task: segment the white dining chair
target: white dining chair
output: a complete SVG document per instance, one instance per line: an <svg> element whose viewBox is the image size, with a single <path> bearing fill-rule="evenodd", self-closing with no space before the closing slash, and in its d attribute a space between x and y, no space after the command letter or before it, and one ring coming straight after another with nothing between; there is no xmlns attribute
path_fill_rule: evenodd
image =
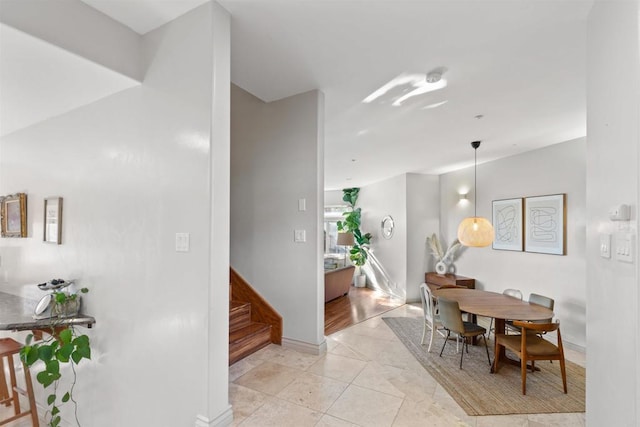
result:
<svg viewBox="0 0 640 427"><path fill-rule="evenodd" d="M442 337L445 337L442 324L438 313L436 304L434 303L434 299L429 288L425 282L420 285L420 294L423 310L423 333L421 343L423 345L425 344L426 332L428 327L430 330L430 339L428 349L427 351L430 352L435 335L437 331ZM458 341L456 338L456 348L459 352Z"/></svg>

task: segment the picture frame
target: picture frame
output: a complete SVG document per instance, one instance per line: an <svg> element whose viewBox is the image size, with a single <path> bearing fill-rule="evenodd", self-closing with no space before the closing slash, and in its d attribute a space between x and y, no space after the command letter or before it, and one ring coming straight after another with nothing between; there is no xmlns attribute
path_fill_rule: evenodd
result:
<svg viewBox="0 0 640 427"><path fill-rule="evenodd" d="M60 245L62 242L62 219L63 197L49 197L44 199L44 218L43 237L43 241L47 243L52 243Z"/></svg>
<svg viewBox="0 0 640 427"><path fill-rule="evenodd" d="M27 197L26 193L19 193L11 195L5 196L1 198L0 215L1 228L0 235L2 237L15 237L22 238L27 237Z"/></svg>
<svg viewBox="0 0 640 427"><path fill-rule="evenodd" d="M559 255L566 255L566 194L559 194L530 197L525 198L525 251L539 253Z"/></svg>
<svg viewBox="0 0 640 427"><path fill-rule="evenodd" d="M492 201L492 221L494 228L495 236L492 244L492 248L497 250L518 251L523 251L523 198L512 198Z"/></svg>

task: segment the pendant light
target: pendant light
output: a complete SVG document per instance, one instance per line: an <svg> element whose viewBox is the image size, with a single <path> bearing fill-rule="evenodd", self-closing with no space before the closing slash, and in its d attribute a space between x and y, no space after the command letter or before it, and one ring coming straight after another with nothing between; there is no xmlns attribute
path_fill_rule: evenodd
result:
<svg viewBox="0 0 640 427"><path fill-rule="evenodd" d="M457 235L459 240L462 245L470 247L485 247L491 244L494 238L494 230L490 221L485 218L477 216L477 149L480 145L482 141L475 141L470 143L474 150L474 216L466 218L459 224Z"/></svg>

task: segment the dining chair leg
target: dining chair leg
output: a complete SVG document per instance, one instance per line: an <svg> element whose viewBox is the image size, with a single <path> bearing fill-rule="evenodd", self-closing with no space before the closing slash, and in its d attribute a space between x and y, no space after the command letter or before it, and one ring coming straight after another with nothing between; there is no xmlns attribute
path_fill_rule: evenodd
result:
<svg viewBox="0 0 640 427"><path fill-rule="evenodd" d="M462 365L464 352L464 346L467 344L465 343L467 342L463 341L463 347L462 351L460 351L461 356L460 359L460 369L462 369ZM467 353L468 351L468 344L467 346ZM465 340L465 338L464 337L461 339Z"/></svg>
<svg viewBox="0 0 640 427"><path fill-rule="evenodd" d="M443 352L448 340L450 336L450 330L447 330L447 336L445 338L441 351L439 356L442 357Z"/></svg>
<svg viewBox="0 0 640 427"><path fill-rule="evenodd" d="M421 345L424 345L424 341L426 336L427 324L426 320L424 320L423 325L423 332L422 336Z"/></svg>
<svg viewBox="0 0 640 427"><path fill-rule="evenodd" d="M526 396L526 384L527 364L526 355L523 354L521 357L521 372L522 390L522 394Z"/></svg>
<svg viewBox="0 0 640 427"><path fill-rule="evenodd" d="M563 356L560 360L561 373L562 377L564 392L566 395L567 393L567 382L566 378L565 361Z"/></svg>
<svg viewBox="0 0 640 427"><path fill-rule="evenodd" d="M489 364L490 368L491 366L491 362L488 350L488 345L487 340L484 334L483 333L483 338L487 355L488 360Z"/></svg>
<svg viewBox="0 0 640 427"><path fill-rule="evenodd" d="M432 345L436 332L436 328L434 324L432 324L431 333L428 349L428 352L430 352L432 347Z"/></svg>

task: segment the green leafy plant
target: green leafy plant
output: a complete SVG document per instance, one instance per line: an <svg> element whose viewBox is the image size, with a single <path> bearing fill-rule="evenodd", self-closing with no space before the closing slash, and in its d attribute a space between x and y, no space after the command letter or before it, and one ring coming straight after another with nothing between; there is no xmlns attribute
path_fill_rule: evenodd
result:
<svg viewBox="0 0 640 427"><path fill-rule="evenodd" d="M47 404L51 408L46 412L51 415L48 423L49 427L58 427L61 421L60 410L60 405L72 401L74 405L76 424L80 426L77 415L77 403L74 399L73 393L76 382L76 371L75 366L85 359L91 359L90 341L88 335L78 334L74 326L63 326L63 322L53 320L51 327L51 335L41 341L34 342L34 334L29 334L20 354L22 360L30 367L34 365L39 361L43 362L42 369L36 375L36 379L45 389L53 385L53 392L47 396ZM70 366L73 374L70 388L59 397L59 382L62 377L61 367L66 364ZM70 294L62 292L54 292L54 306L65 306L71 301L78 302L78 294ZM88 292L88 288L81 288L82 293Z"/></svg>
<svg viewBox="0 0 640 427"><path fill-rule="evenodd" d="M355 208L357 202L360 188L348 188L343 190L343 199L349 206L350 210L344 213L345 221L337 221L337 227L339 232L345 232L352 233L354 237L354 244L350 251L350 259L356 266L361 267L366 263L368 256L366 248L370 243L372 237L371 233L362 233L360 228L361 224L361 208Z"/></svg>

